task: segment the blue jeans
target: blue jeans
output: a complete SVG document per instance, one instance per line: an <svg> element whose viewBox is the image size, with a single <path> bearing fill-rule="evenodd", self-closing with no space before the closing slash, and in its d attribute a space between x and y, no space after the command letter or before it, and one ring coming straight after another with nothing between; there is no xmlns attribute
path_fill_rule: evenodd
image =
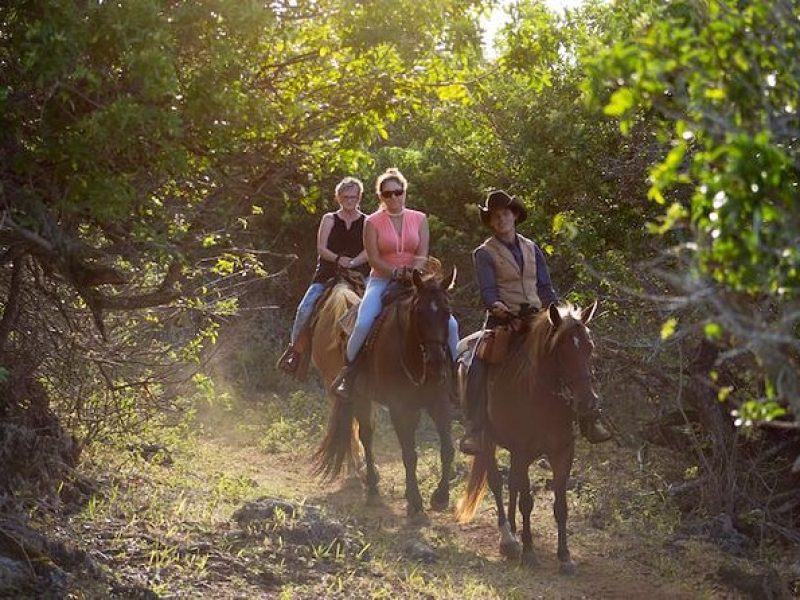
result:
<svg viewBox="0 0 800 600"><path fill-rule="evenodd" d="M299 336L303 328L307 323L311 315L316 300L320 297L323 292L325 287L323 283L312 283L307 290L304 296L298 305L294 322L291 333L291 343L294 344Z"/></svg>
<svg viewBox="0 0 800 600"><path fill-rule="evenodd" d="M366 340L372 327L382 308L382 295L390 281L386 279L370 276L367 281L365 292L358 310L355 326L348 340L346 354L348 362L353 361ZM456 347L459 340L458 324L455 318L450 315L448 342L452 358L456 356Z"/></svg>

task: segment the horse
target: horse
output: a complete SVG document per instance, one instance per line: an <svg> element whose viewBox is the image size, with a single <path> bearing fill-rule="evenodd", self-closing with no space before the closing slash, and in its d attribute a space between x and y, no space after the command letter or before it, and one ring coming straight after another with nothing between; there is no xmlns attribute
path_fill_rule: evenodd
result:
<svg viewBox="0 0 800 600"><path fill-rule="evenodd" d="M525 566L534 566L538 562L533 551L530 518L533 506L528 470L532 462L542 454L546 457L553 472L554 512L558 533L557 554L562 574L573 574L577 569L568 549L566 524L567 516L566 488L572 465L575 445L570 407L561 392L568 388L576 402L596 402L597 398L592 381L592 358L594 345L587 325L597 309L597 300L584 310L570 305L559 307L553 304L529 319L523 326L528 330L516 347L510 349L506 360L490 369L488 387L488 428L483 452L474 457L465 493L457 505L456 517L459 522L467 522L473 517L485 491L487 480L497 506L498 526L501 533L500 553L507 558L519 558ZM509 493L508 514L503 507L502 482L495 455L497 445L510 451ZM516 538L516 506L518 496L522 521L522 551Z"/></svg>
<svg viewBox="0 0 800 600"><path fill-rule="evenodd" d="M348 335L342 324L342 319L352 308L360 303L361 297L359 291L363 289L363 282L354 280L346 274L340 272L330 290L320 299L321 303L314 319L311 340L311 361L320 373L331 406L336 398L331 391L331 385L345 362L345 351ZM361 452L357 425L354 421L350 436L352 465L356 473L362 469Z"/></svg>
<svg viewBox="0 0 800 600"><path fill-rule="evenodd" d="M449 504L449 488L454 450L451 438L450 389L453 384L452 363L448 348L448 327L451 311L448 295L456 276L455 268L445 281L440 282L434 277L423 278L415 269L406 294L388 304L385 315L378 319L363 352L363 360L350 400L335 399L325 438L314 456L317 473L330 480L338 476L345 461L352 451L349 435L356 421L366 463L367 503L373 503L379 496L379 479L373 452L373 436L375 425L374 400L387 407L401 447L405 473L407 514L411 519L425 513L416 475L417 457L415 445L415 434L423 409L429 414L435 425L440 444L441 476L430 502L433 510L445 510Z"/></svg>

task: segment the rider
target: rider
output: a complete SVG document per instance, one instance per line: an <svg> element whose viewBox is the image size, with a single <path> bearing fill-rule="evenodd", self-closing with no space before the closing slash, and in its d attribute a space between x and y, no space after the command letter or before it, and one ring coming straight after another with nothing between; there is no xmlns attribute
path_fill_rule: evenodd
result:
<svg viewBox="0 0 800 600"><path fill-rule="evenodd" d="M357 370L357 358L374 322L382 310L382 294L392 279L403 278L409 269L421 269L427 260L429 248L429 228L426 215L422 212L406 208L407 180L398 169L389 168L376 179L376 190L380 203L378 210L366 219L364 231L364 246L372 269L358 311L355 326L349 338L346 351L346 363L332 385L333 393L343 399L349 398ZM451 314L449 325L449 342L451 358L455 357L458 338L458 324Z"/></svg>
<svg viewBox="0 0 800 600"><path fill-rule="evenodd" d="M297 308L295 320L291 332L290 343L278 362L278 368L289 374L295 375L301 362L301 355L307 350L307 340L303 342L303 333L311 315L316 302L324 291L326 282L335 276L338 268L355 270L366 277L369 271L366 254L363 244L363 228L365 216L359 207L363 192L363 184L359 179L348 176L341 180L335 188L335 199L339 206L337 211L324 214L320 222L317 235L318 262L312 281Z"/></svg>
<svg viewBox="0 0 800 600"><path fill-rule="evenodd" d="M486 327L490 328L506 323L511 315L518 314L523 307L539 310L559 301L553 288L543 252L536 243L516 233L516 226L526 220L527 212L521 201L502 190L494 190L489 193L480 211L481 222L491 230L493 235L474 251L473 258L482 301L488 312ZM465 399L465 434L460 443L460 450L466 454L475 455L481 451L483 431L486 424L487 396L487 365L475 354L468 372ZM596 407L585 407L578 416L581 432L590 443L599 443L610 439L611 435L598 421L599 411Z"/></svg>

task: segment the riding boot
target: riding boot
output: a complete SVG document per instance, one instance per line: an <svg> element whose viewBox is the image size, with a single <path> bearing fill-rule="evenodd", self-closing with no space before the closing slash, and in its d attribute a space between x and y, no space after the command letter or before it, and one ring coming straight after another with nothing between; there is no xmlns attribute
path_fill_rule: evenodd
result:
<svg viewBox="0 0 800 600"><path fill-rule="evenodd" d="M604 426L600 421L601 413L599 409L593 409L584 413L579 413L577 417L580 431L584 438L591 444L598 444L609 440L614 436Z"/></svg>
<svg viewBox="0 0 800 600"><path fill-rule="evenodd" d="M276 366L280 370L288 374L293 375L295 374L301 361L301 353L290 343L279 359Z"/></svg>
<svg viewBox="0 0 800 600"><path fill-rule="evenodd" d="M486 418L486 376L487 368L483 361L474 357L467 375L467 383L463 409L465 421L464 425L465 433L459 443L459 448L462 453L474 456L481 453L483 449L483 436Z"/></svg>
<svg viewBox="0 0 800 600"><path fill-rule="evenodd" d="M347 361L331 385L331 390L333 394L342 400L348 400L351 396L359 365L359 355L352 361Z"/></svg>

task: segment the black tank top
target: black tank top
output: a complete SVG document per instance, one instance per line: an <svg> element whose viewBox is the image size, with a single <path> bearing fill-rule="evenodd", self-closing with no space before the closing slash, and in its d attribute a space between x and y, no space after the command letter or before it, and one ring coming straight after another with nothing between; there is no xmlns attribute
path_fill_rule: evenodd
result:
<svg viewBox="0 0 800 600"><path fill-rule="evenodd" d="M344 220L339 217L336 213L332 213L334 222L327 241L327 249L338 255L343 255L354 258L363 251L363 229L365 218L363 214L351 224L349 230ZM318 257L317 267L312 282L317 283L322 283L335 276L336 272L336 263ZM360 272L366 277L370 270L369 264L365 263L353 270Z"/></svg>

